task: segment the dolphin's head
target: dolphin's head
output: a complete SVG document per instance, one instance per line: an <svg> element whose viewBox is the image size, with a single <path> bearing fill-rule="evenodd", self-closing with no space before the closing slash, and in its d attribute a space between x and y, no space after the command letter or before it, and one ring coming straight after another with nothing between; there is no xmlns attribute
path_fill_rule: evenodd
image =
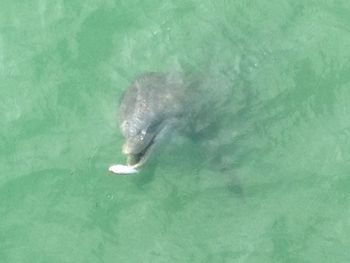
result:
<svg viewBox="0 0 350 263"><path fill-rule="evenodd" d="M134 167L141 167L147 160L163 136L173 129L177 120L183 111L180 98L181 88L175 83L171 82L168 78L163 75L155 74L149 74L137 79L126 91L122 99L120 106L120 128L125 140L122 150L123 154L127 156L127 164Z"/></svg>

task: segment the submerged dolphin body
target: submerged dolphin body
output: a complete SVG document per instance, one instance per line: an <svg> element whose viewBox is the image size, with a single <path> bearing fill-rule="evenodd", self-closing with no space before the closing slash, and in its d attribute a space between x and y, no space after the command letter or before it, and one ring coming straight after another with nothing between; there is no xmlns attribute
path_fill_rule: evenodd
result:
<svg viewBox="0 0 350 263"><path fill-rule="evenodd" d="M155 147L161 140L171 132L178 130L184 131L190 129L191 123L191 118L193 118L193 103L191 101L190 89L181 76L174 74L148 73L137 78L127 89L122 98L119 109L120 128L125 140L122 151L127 157L127 165L134 168L139 168L147 161Z"/></svg>

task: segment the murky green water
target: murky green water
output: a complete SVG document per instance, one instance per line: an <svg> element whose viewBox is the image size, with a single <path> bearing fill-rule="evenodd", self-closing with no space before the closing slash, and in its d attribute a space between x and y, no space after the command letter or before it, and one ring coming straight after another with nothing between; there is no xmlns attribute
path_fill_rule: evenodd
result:
<svg viewBox="0 0 350 263"><path fill-rule="evenodd" d="M0 3L0 254L1 262L282 262L350 262L350 3L346 1L104 1L16 1L5 0ZM107 169L110 164L124 161L121 151L122 140L115 117L117 105L123 90L137 74L148 71L167 71L178 70L204 73L208 78L206 90L221 105L217 129L204 148L187 139L165 148L157 160L140 174L128 177L108 176Z"/></svg>

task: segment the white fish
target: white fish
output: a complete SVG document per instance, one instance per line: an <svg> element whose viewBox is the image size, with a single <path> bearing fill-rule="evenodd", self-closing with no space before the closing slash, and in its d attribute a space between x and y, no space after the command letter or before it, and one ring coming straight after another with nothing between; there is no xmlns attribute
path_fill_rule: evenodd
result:
<svg viewBox="0 0 350 263"><path fill-rule="evenodd" d="M133 166L131 166L119 164L115 165L111 165L108 170L116 174L129 174L138 173L138 169L137 171Z"/></svg>

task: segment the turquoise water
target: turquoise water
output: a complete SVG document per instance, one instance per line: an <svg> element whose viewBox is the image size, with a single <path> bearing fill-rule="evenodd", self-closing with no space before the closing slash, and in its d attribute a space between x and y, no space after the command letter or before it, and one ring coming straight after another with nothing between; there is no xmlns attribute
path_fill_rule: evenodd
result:
<svg viewBox="0 0 350 263"><path fill-rule="evenodd" d="M346 1L115 1L52 1L40 0L20 2L7 0L0 3L0 158L0 262L322 262L350 262L350 139L350 3ZM122 139L116 118L117 105L122 93L136 75L149 71L179 71L203 73L208 78L206 90L217 103L211 112L217 112L217 128L204 147L185 139L176 140L163 150L155 162L136 176L110 176L107 171L109 164L125 162L121 151Z"/></svg>

